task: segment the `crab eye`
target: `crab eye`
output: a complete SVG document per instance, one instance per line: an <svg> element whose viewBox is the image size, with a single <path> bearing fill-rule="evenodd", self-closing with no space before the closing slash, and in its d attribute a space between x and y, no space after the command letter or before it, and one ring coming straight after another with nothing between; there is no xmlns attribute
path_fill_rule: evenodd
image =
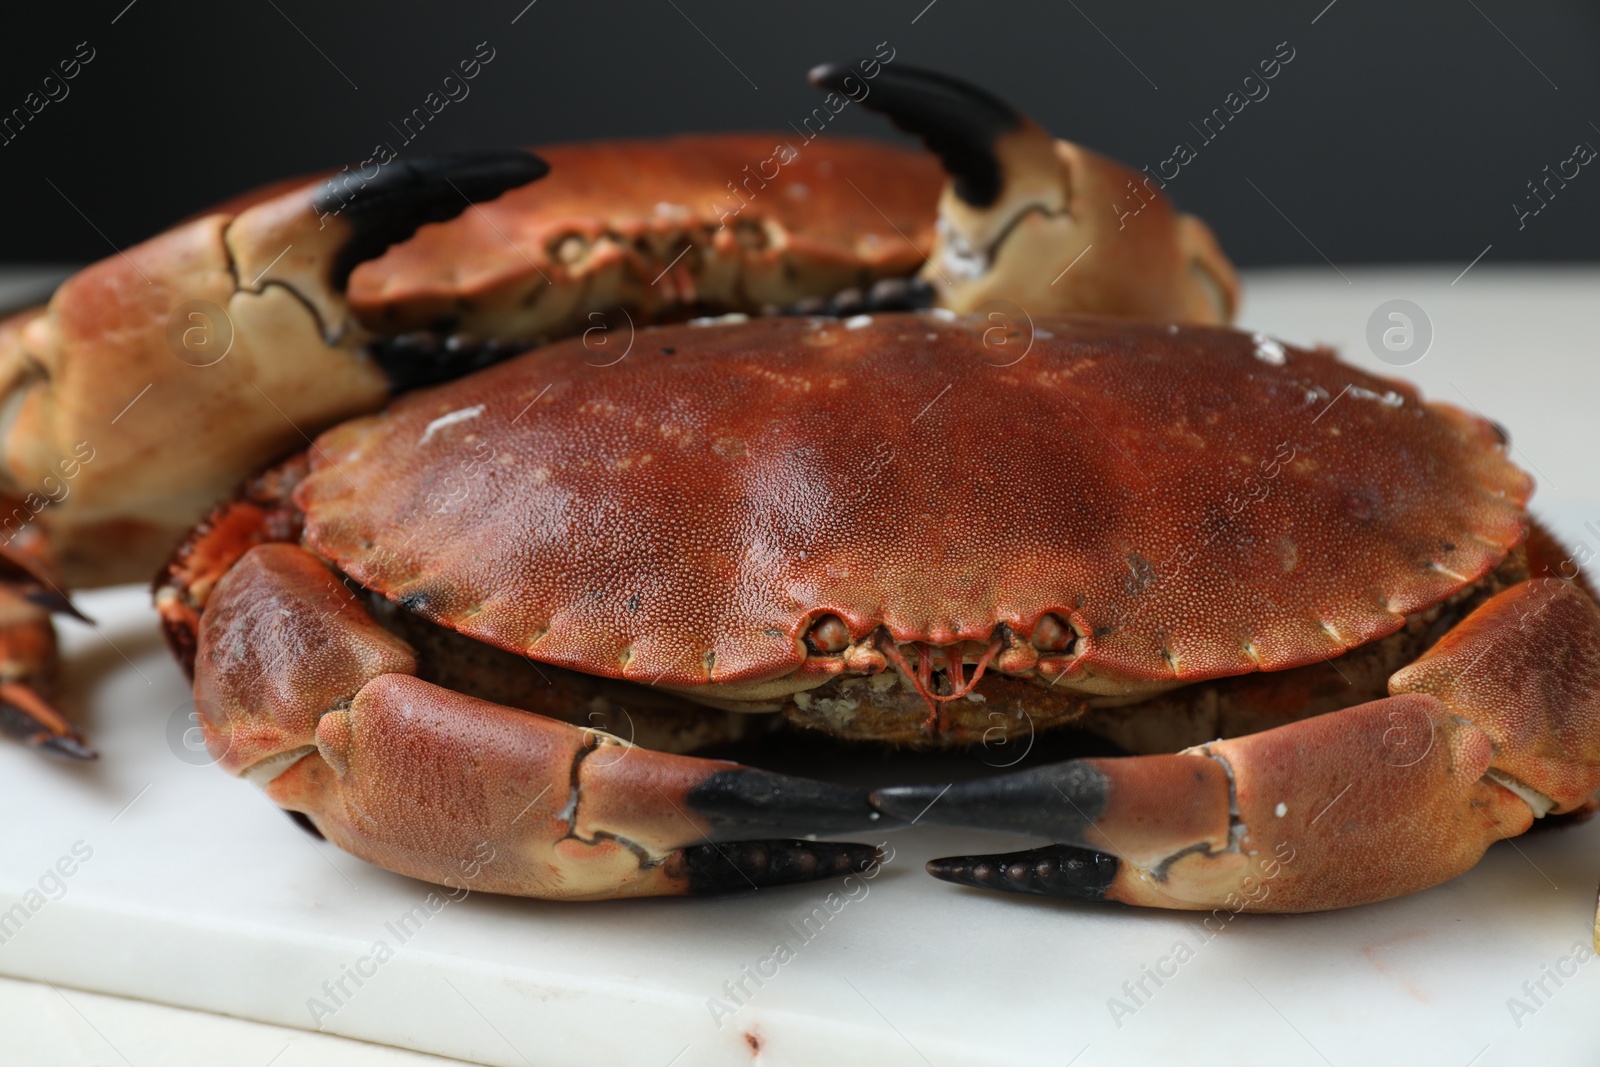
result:
<svg viewBox="0 0 1600 1067"><path fill-rule="evenodd" d="M1075 632L1057 614L1049 613L1043 616L1035 626L1030 643L1036 648L1042 651L1056 652L1068 650L1076 640Z"/></svg>
<svg viewBox="0 0 1600 1067"><path fill-rule="evenodd" d="M838 616L830 614L817 619L808 632L805 639L810 651L821 654L834 654L842 652L850 645L852 637L849 628Z"/></svg>
<svg viewBox="0 0 1600 1067"><path fill-rule="evenodd" d="M582 260L589 250L589 242L580 234L567 234L552 244L552 251L555 258L564 265L571 266Z"/></svg>

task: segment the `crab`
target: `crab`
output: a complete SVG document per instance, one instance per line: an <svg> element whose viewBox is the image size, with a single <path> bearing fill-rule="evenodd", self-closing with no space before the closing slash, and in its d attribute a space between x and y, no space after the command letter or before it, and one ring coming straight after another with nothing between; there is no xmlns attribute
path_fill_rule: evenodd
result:
<svg viewBox="0 0 1600 1067"><path fill-rule="evenodd" d="M540 150L378 160L328 176L280 182L237 198L76 274L42 307L0 321L0 485L7 515L0 576L0 726L49 751L82 757L93 753L50 701L55 642L47 611L68 606L64 589L146 579L193 523L246 476L344 419L377 410L396 392L463 375L550 339L582 334L596 364L625 357L637 328L701 315L782 311L852 313L927 305L994 313L1086 311L1219 323L1232 317L1239 283L1208 230L1150 189L1151 205L1126 227L1108 206L1135 172L1046 133L1023 115L974 86L892 62L892 56L816 68L825 119L855 99L923 137L945 164L914 150L832 136L721 135L554 146Z"/></svg>
<svg viewBox="0 0 1600 1067"><path fill-rule="evenodd" d="M552 345L328 430L312 448L259 476L192 533L157 583L163 628L188 670L210 754L348 852L411 877L502 893L569 900L740 890L873 869L879 846L827 840L922 821L1044 836L1056 844L1016 853L932 860L934 876L985 889L1183 909L1307 911L1375 901L1438 884L1471 867L1493 841L1587 811L1600 780L1600 609L1525 507L1533 487L1492 423L1314 351L1230 329L1085 317L1043 318L1002 345L987 317L926 311L667 326L641 332L633 359L596 369L580 340ZM849 787L694 754L709 744L788 730L932 749L1067 726L1100 732L1135 754L1073 760L945 785Z"/></svg>

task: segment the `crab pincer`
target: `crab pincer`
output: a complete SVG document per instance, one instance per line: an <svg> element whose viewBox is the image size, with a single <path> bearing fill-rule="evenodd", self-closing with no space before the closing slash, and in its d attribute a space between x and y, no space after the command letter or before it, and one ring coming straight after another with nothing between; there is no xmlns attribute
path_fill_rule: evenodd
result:
<svg viewBox="0 0 1600 1067"><path fill-rule="evenodd" d="M1239 279L1208 227L1196 217L1177 212L1157 180L1074 143L1055 138L1016 108L981 88L955 77L899 63L882 65L866 60L817 66L809 75L814 84L846 95L921 138L942 163L950 180L939 202L938 240L919 276L941 306L961 312L1021 308L1031 315L1085 312L1215 324L1230 322L1239 301Z"/></svg>
<svg viewBox="0 0 1600 1067"><path fill-rule="evenodd" d="M1488 600L1415 662L1392 675L1388 697L1251 735L1217 741L1177 754L1074 761L951 786L887 788L873 793L873 802L889 814L922 814L922 821L1047 836L1061 844L1014 853L939 858L927 864L933 876L961 884L1009 892L1196 910L1311 911L1382 900L1438 884L1472 867L1492 843L1525 832L1537 818L1581 810L1600 784L1600 608L1574 583L1548 578L1515 585Z"/></svg>
<svg viewBox="0 0 1600 1067"><path fill-rule="evenodd" d="M350 852L414 877L490 891L566 899L736 891L851 873L878 861L875 846L796 839L803 834L877 829L897 824L867 803L866 791L787 777L725 762L652 751L596 729L561 722L453 691L417 677L417 654L382 626L322 561L294 544L249 545L208 598L198 635L196 702L208 746L222 767L255 783L280 806L306 814L323 835Z"/></svg>

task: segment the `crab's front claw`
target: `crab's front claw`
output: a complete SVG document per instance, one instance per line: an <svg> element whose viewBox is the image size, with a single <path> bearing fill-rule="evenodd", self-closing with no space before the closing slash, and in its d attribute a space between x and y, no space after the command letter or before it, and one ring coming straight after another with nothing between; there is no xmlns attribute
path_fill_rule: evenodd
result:
<svg viewBox="0 0 1600 1067"><path fill-rule="evenodd" d="M921 821L1032 833L1063 843L1031 852L936 859L928 870L946 880L997 890L1183 909L1298 912L1383 900L1442 882L1474 866L1490 843L1525 832L1537 817L1581 809L1600 783L1600 609L1575 585L1554 579L1513 586L1485 603L1417 662L1394 675L1385 699L1172 755L1084 760L951 786L880 789L872 800L890 815L926 810Z"/></svg>
<svg viewBox="0 0 1600 1067"><path fill-rule="evenodd" d="M609 736L463 695L406 675L389 673L366 684L346 708L330 712L317 723L315 755L309 753L265 786L279 805L304 812L325 836L348 851L392 870L444 884L548 898L583 899L736 891L805 881L859 871L881 858L872 845L797 840L801 834L872 829L876 815L861 791L779 776L733 764L650 751Z"/></svg>
<svg viewBox="0 0 1600 1067"><path fill-rule="evenodd" d="M47 309L0 321L0 491L29 500L71 587L140 580L151 573L198 516L233 489L239 475L339 420L380 407L398 379L410 384L407 362L390 369L375 350L375 333L354 320L344 300L344 285L352 266L419 228L545 173L542 161L521 151L393 162L372 176L350 173L246 197L82 270L59 286ZM173 434L182 433L184 448L172 448Z"/></svg>
<svg viewBox="0 0 1600 1067"><path fill-rule="evenodd" d="M257 291L275 283L287 287L314 308L328 338L335 341L353 326L343 298L352 272L362 262L376 258L393 245L410 238L424 224L451 220L478 201L487 200L546 176L549 166L531 151L512 151L432 156L391 162L376 168L372 176L346 170L299 194L273 198L243 211L230 231L230 248L238 275Z"/></svg>
<svg viewBox="0 0 1600 1067"><path fill-rule="evenodd" d="M1443 704L1428 696L1390 698L1177 755L1082 761L952 788L922 820L1028 831L1070 845L1072 850L1040 856L1028 853L946 858L929 864L930 873L947 880L986 888L1181 909L1309 911L1381 900L1437 884L1473 866L1492 841L1523 832L1533 819L1526 803L1486 778L1491 744L1481 730L1455 721ZM1053 867L1084 859L1076 849L1107 857L1076 878L1062 880ZM893 814L922 798L915 791L883 791L874 799ZM1394 738L1403 734L1422 756L1397 759Z"/></svg>
<svg viewBox="0 0 1600 1067"><path fill-rule="evenodd" d="M255 782L280 806L306 814L322 834L345 850L400 873L452 886L556 899L585 899L730 891L804 881L865 869L880 858L871 845L796 840L803 834L876 829L896 824L871 806L861 790L790 778L728 763L651 751L602 733L455 692L419 678L413 649L377 623L325 564L295 545L271 544L251 548L217 586L198 621L195 698L210 751L225 768Z"/></svg>
<svg viewBox="0 0 1600 1067"><path fill-rule="evenodd" d="M1087 312L1210 324L1229 323L1239 302L1239 279L1208 228L1198 218L1178 213L1160 188L1161 182L1068 141L1054 139L1035 122L986 91L950 76L903 65L881 66L865 61L859 64L826 64L811 71L812 82L885 114L901 129L920 136L951 176L939 206L938 242L920 276L933 287L939 304L961 313L1014 304L1031 315ZM878 71L871 81L862 76L870 68Z"/></svg>

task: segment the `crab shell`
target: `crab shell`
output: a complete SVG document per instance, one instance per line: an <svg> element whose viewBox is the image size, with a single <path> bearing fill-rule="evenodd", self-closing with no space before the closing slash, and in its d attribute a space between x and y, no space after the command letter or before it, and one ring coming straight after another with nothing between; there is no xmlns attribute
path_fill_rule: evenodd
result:
<svg viewBox="0 0 1600 1067"><path fill-rule="evenodd" d="M333 429L320 438L296 497L305 514L304 544L341 571L420 616L498 648L590 674L672 688L715 704L758 710L845 673L883 671L882 648L984 645L1005 632L1028 637L1048 614L1066 622L1075 638L1065 650L996 661L993 669L1098 698L1128 701L1184 682L1312 664L1381 637L1490 572L1525 536L1530 479L1507 460L1491 424L1314 352L1234 331L1080 318L1042 321L1035 335L999 344L986 320L937 313L669 328L642 333L632 360L597 370L573 341L531 354ZM829 616L845 623L848 649L817 652L806 636Z"/></svg>

